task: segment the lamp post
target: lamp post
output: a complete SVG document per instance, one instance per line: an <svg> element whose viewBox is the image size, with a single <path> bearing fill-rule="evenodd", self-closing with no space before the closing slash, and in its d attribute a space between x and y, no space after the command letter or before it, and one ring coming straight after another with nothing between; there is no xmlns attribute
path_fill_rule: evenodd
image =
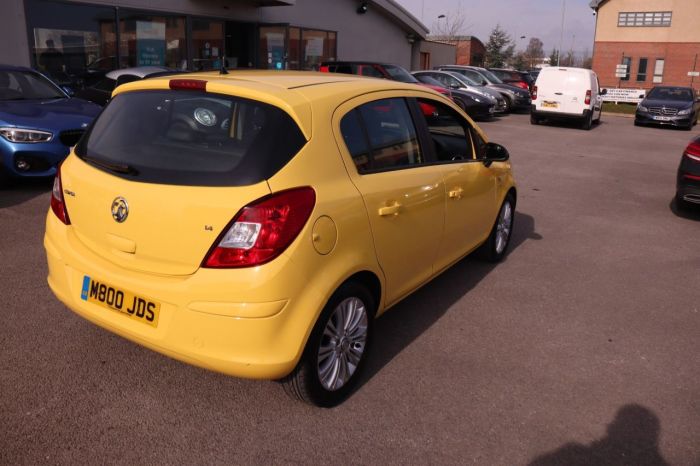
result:
<svg viewBox="0 0 700 466"><path fill-rule="evenodd" d="M565 20L566 0L562 0L562 13L561 24L560 39L559 48L557 56L557 66L560 66L560 60L563 43L564 24Z"/></svg>

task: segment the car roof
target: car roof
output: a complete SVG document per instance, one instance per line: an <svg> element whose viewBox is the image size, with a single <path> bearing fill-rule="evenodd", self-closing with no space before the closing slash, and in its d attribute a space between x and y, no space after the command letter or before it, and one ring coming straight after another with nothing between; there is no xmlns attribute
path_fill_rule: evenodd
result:
<svg viewBox="0 0 700 466"><path fill-rule="evenodd" d="M163 72L172 71L172 70L166 67L158 66L139 66L141 67L122 68L124 69L113 70L105 74L107 78L115 80L124 75L131 75L143 78L151 74Z"/></svg>
<svg viewBox="0 0 700 466"><path fill-rule="evenodd" d="M321 63L322 66L328 66L336 64L350 64L367 65L390 66L400 66L395 64L383 62L369 61L329 61Z"/></svg>
<svg viewBox="0 0 700 466"><path fill-rule="evenodd" d="M386 90L405 90L428 93L439 96L440 94L421 85L354 75L306 71L232 70L226 75L215 71L198 73L177 74L157 77L136 81L120 86L114 91L114 95L124 92L143 90L162 90L170 88L170 81L174 79L197 80L205 80L207 92L236 96L264 102L282 109L296 121L307 139L311 137L312 106L316 102L326 106L330 101L339 104L357 95Z"/></svg>

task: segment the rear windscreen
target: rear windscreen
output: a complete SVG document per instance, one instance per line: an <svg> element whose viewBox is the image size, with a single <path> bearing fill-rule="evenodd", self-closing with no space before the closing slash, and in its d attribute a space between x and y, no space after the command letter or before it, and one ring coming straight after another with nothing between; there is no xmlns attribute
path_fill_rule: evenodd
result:
<svg viewBox="0 0 700 466"><path fill-rule="evenodd" d="M166 184L210 186L239 186L253 184L269 178L285 165L307 142L297 125L287 113L276 107L257 101L196 91L131 91L117 95L108 105L76 148L76 155L92 165L121 177L137 181Z"/></svg>

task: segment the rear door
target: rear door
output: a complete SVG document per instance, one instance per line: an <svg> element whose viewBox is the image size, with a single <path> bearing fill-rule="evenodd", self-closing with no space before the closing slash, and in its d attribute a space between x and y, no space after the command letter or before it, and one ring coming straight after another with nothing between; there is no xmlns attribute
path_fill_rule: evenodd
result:
<svg viewBox="0 0 700 466"><path fill-rule="evenodd" d="M293 120L279 108L259 102L203 92L159 90L123 93L113 99L75 151L77 157L69 157L62 171L63 187L67 191L66 202L75 238L102 258L127 269L166 275L189 275L197 270L210 247L240 208L270 192L266 181L303 147L306 141ZM275 144L282 139L286 144Z"/></svg>
<svg viewBox="0 0 700 466"><path fill-rule="evenodd" d="M377 258L385 275L387 303L392 304L432 277L434 263L443 233L445 191L441 166L427 165L426 152L419 141L408 100L400 96L382 98L378 96L367 96L347 103L336 112L334 127L339 131L338 138L346 148L346 164L351 179L363 197L373 237Z"/></svg>
<svg viewBox="0 0 700 466"><path fill-rule="evenodd" d="M496 215L496 173L495 168L488 167L477 157L484 143L469 121L451 107L435 100L425 98L418 100L423 122L430 136L435 160L442 168L446 191L445 206L445 227L436 262L436 270L444 268L481 244L488 236Z"/></svg>

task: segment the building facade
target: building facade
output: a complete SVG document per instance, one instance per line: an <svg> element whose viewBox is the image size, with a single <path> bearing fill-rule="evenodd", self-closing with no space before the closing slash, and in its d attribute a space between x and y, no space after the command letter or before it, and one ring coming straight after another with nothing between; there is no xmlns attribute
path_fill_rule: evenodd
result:
<svg viewBox="0 0 700 466"><path fill-rule="evenodd" d="M590 3L596 14L596 28L592 67L598 74L602 87L611 87L649 89L655 85L691 86L700 90L700 77L694 76L700 69L700 28L697 23L700 16L700 0L595 0ZM615 76L619 65L628 65L623 69L623 76Z"/></svg>
<svg viewBox="0 0 700 466"><path fill-rule="evenodd" d="M456 64L459 65L484 66L486 50L484 44L477 38L473 36L467 36L445 37L436 36L428 38L431 40L456 46L456 52L455 61L451 62L435 63L435 66Z"/></svg>
<svg viewBox="0 0 700 466"><path fill-rule="evenodd" d="M185 70L203 70L219 68L223 62L230 68L247 68L313 70L324 60L367 60L389 62L416 70L420 63L420 44L428 32L427 28L393 0L360 1L354 0L175 0L3 0L3 14L0 19L0 63L29 66L42 70L62 83L85 84L109 70L133 66L156 65Z"/></svg>

